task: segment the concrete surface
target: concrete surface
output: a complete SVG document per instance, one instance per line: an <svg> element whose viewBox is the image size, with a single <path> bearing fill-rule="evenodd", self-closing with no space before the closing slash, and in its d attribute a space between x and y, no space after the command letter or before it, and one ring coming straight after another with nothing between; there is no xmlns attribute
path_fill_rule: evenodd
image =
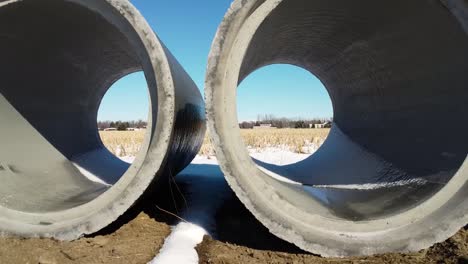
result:
<svg viewBox="0 0 468 264"><path fill-rule="evenodd" d="M2 123L0 136L0 234L5 235L16 235L30 237L50 237L67 240L96 232L114 221L133 205L151 196L159 182L175 175L191 162L201 145L205 131L204 103L197 87L134 7L126 0L17 0L4 2L0 6L0 119ZM107 151L100 140L97 129L97 112L102 98L114 82L128 74L143 70L147 80L151 105L148 131L140 153L132 165L123 162Z"/></svg>
<svg viewBox="0 0 468 264"><path fill-rule="evenodd" d="M211 50L206 81L206 98L209 129L221 167L229 184L249 210L274 234L308 251L325 256L371 255L379 253L417 251L447 239L468 223L468 168L467 153L468 117L467 112L468 86L468 37L466 29L466 1L399 1L289 0L235 0L219 28ZM334 107L334 123L331 135L319 151L304 161L286 166L254 162L249 156L240 136L236 107L236 90L239 83L254 70L275 63L285 63L302 67L317 76L328 90Z"/></svg>

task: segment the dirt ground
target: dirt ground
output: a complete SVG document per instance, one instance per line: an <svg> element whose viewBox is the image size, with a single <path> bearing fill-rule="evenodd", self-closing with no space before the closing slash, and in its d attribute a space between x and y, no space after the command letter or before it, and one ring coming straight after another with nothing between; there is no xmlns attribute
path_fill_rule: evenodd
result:
<svg viewBox="0 0 468 264"><path fill-rule="evenodd" d="M70 263L77 264L112 263L117 264L138 263L146 263L152 260L163 244L165 237L169 235L170 231L170 227L166 224L151 218L146 213L142 213L133 220L111 234L98 236L91 238L83 238L79 240L71 242L60 242L50 239L21 239L17 238L7 239L0 239L0 263L10 264L66 264Z"/></svg>
<svg viewBox="0 0 468 264"><path fill-rule="evenodd" d="M170 227L165 223L149 217L146 213L141 213L137 217L114 232L110 234L81 239L73 242L60 242L50 239L22 239L18 238L0 239L0 263L11 264L21 263L36 264L52 264L111 263L115 264L134 263L146 263L154 258L156 254L162 246L165 238L170 232ZM200 263L226 264L269 263L354 263L468 263L468 231L464 228L452 238L427 250L412 254L388 254L374 257L343 259L327 259L305 253L284 242L274 243L270 246L276 250L256 249L224 242L207 237L197 248L200 258ZM267 236L261 229L259 236ZM287 246L280 248L282 243Z"/></svg>
<svg viewBox="0 0 468 264"><path fill-rule="evenodd" d="M294 264L305 263L329 264L334 263L340 264L355 263L397 263L418 263L423 264L438 263L448 263L463 264L468 263L468 231L462 230L444 243L438 244L427 250L411 254L388 254L370 257L341 259L325 258L304 253L298 254L264 250L257 250L242 246L239 246L214 240L206 236L204 242L197 247L200 259L200 263L221 264L228 264L265 263L271 264L288 263Z"/></svg>
<svg viewBox="0 0 468 264"><path fill-rule="evenodd" d="M450 239L427 250L412 254L389 254L371 257L343 259L327 259L304 252L293 245L281 240L270 234L266 228L258 222L231 192L226 200L216 214L216 233L212 235L217 239L205 237L204 241L197 248L201 263L225 264L272 263L336 263L340 264L351 263L451 263L468 264L468 231L466 227ZM162 212L152 204L151 208L140 208L96 235L71 242L60 242L50 239L0 238L0 264L70 264L91 264L98 263L127 264L134 264L146 263L153 259L159 251L170 232L170 225L176 223L174 217ZM170 205L173 201L160 203L158 207L174 211Z"/></svg>

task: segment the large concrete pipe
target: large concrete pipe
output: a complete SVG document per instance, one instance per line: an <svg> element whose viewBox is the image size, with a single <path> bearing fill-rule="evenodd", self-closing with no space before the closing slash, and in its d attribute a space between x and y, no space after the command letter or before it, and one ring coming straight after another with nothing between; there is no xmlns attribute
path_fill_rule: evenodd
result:
<svg viewBox="0 0 468 264"><path fill-rule="evenodd" d="M219 28L209 59L206 96L208 124L220 164L229 183L245 206L274 234L308 251L326 256L367 255L386 252L403 252L420 250L450 237L468 222L468 165L466 160L468 145L468 39L467 30L468 6L466 1L407 0L385 1L361 0L235 0ZM239 83L257 68L274 63L285 63L300 66L314 74L323 82L331 97L334 109L334 126L325 144L311 157L299 163L282 167L252 161L241 139L236 112L236 90Z"/></svg>
<svg viewBox="0 0 468 264"><path fill-rule="evenodd" d="M126 0L10 0L0 2L0 226L1 235L17 235L31 237L51 237L67 240L98 231L117 219L166 177L176 174L190 163L200 147L205 131L204 104L200 93L191 79L156 36L137 10ZM128 73L143 70L147 81L151 108L147 133L141 151L132 165L123 162L111 154L102 144L97 129L97 111L104 94L115 81Z"/></svg>

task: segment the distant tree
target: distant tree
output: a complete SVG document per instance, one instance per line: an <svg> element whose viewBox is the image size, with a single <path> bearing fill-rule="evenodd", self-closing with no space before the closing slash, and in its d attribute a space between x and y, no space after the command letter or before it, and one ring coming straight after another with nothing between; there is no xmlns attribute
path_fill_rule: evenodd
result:
<svg viewBox="0 0 468 264"><path fill-rule="evenodd" d="M147 122L142 120L138 120L138 121L133 120L131 121L99 121L98 120L97 125L100 130L103 130L109 128L114 128L118 129L120 127L122 130L125 126L125 130L127 128L146 128L147 126Z"/></svg>
<svg viewBox="0 0 468 264"><path fill-rule="evenodd" d="M98 129L101 130L102 130L106 129L110 127L110 121L98 121L97 126L98 124Z"/></svg>
<svg viewBox="0 0 468 264"><path fill-rule="evenodd" d="M243 122L239 124L239 127L242 129L253 129L253 128L255 124L256 123L250 122Z"/></svg>
<svg viewBox="0 0 468 264"><path fill-rule="evenodd" d="M119 131L126 131L127 129L128 127L129 129L128 122L118 122L117 129Z"/></svg>
<svg viewBox="0 0 468 264"><path fill-rule="evenodd" d="M307 126L306 122L302 121L296 121L294 128L298 129L301 128L308 128L308 124Z"/></svg>
<svg viewBox="0 0 468 264"><path fill-rule="evenodd" d="M139 119L136 123L136 127L139 128L147 127L147 122L144 122L144 121L140 119L140 121Z"/></svg>

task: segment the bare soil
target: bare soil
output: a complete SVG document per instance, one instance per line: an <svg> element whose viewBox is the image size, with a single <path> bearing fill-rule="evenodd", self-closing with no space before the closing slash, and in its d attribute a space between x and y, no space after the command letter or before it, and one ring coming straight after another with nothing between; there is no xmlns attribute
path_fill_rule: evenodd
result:
<svg viewBox="0 0 468 264"><path fill-rule="evenodd" d="M108 263L120 264L135 263L146 263L152 260L163 244L165 238L170 232L170 227L166 224L162 222L158 222L144 213L143 213L111 234L96 236L92 238L84 238L71 242L61 242L50 239L26 239L14 238L0 239L0 263L11 264L23 263L38 264L66 264L68 263L79 264Z"/></svg>
<svg viewBox="0 0 468 264"><path fill-rule="evenodd" d="M436 245L427 250L424 250L417 253L409 254L388 254L369 257L337 259L338 258L323 258L313 255L304 253L298 254L264 250L258 250L242 246L216 241L209 237L205 237L204 242L197 247L200 259L200 263L221 264L227 263L232 264L261 263L275 264L278 263L289 263L293 264L306 263L328 264L335 263L339 264L354 263L418 263L423 264L438 263L448 263L463 264L468 263L468 232L464 229L445 242Z"/></svg>
<svg viewBox="0 0 468 264"><path fill-rule="evenodd" d="M113 233L105 235L100 235L90 238L84 238L71 242L61 242L50 239L32 239L10 238L0 239L0 263L58 264L111 263L119 264L128 263L147 263L153 259L162 246L165 238L170 234L170 226L150 217L146 213L142 213ZM251 247L236 245L229 242L223 242L207 237L197 248L200 258L200 263L222 264L273 263L337 263L341 264L348 263L458 263L468 263L468 231L464 229L443 243L438 244L427 250L412 254L388 254L370 257L342 259L328 259L303 252L293 246L281 241L271 240L271 245L263 244L263 249L256 249ZM267 235L261 230L251 235L258 234L262 242L268 242ZM266 250L270 246L276 250ZM285 248L280 248L282 243Z"/></svg>
<svg viewBox="0 0 468 264"><path fill-rule="evenodd" d="M225 264L272 263L289 263L293 264L306 263L398 263L453 263L468 264L468 231L466 227L446 241L421 252L410 254L388 254L370 257L341 259L323 258L305 252L291 244L277 238L268 232L266 228L256 220L231 191L216 215L216 233L212 235L217 239L205 237L204 241L197 248L201 263ZM170 225L175 223L177 219L157 209L154 205L137 208L115 223L98 234L71 242L61 242L51 239L0 238L0 264L20 264L24 263L33 264L82 264L107 263L118 264L147 263L154 258L159 251L170 232ZM177 208L182 208L180 199L171 199L161 203L157 206L166 210L176 212L173 206L175 201ZM159 197L151 201L161 201L163 197L169 197L168 193L162 193ZM185 186L181 185L184 194Z"/></svg>

